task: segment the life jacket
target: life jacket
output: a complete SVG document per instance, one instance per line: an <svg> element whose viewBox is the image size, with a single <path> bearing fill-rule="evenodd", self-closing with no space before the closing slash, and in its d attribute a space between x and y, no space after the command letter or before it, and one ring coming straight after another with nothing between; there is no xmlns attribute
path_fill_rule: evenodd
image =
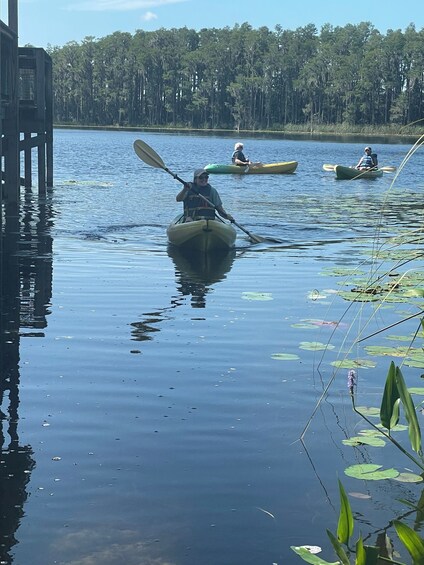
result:
<svg viewBox="0 0 424 565"><path fill-rule="evenodd" d="M360 163L360 167L362 167L371 168L375 166L375 164L372 156L370 155L367 155L363 156Z"/></svg>
<svg viewBox="0 0 424 565"><path fill-rule="evenodd" d="M209 219L215 219L215 208L207 203L202 197L192 190L193 184L194 183L190 183L191 188L187 196L184 201L184 212L186 217L189 216L194 219L204 218ZM202 195L206 198L210 199L211 187L209 184L202 188Z"/></svg>

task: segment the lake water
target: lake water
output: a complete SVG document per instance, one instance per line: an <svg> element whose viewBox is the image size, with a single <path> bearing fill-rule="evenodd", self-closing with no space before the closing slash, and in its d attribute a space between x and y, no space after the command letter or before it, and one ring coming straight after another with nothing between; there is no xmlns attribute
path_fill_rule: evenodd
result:
<svg viewBox="0 0 424 565"><path fill-rule="evenodd" d="M278 565L302 563L289 546L307 544L323 546L323 559L335 561L325 530L336 531L339 505L337 478L341 479L350 498L359 529L370 544L394 517L408 512L399 499L419 500L422 486L391 481L366 482L344 476L345 467L362 461L409 469L413 464L391 448L353 448L341 442L367 426L353 413L346 383L348 369L330 364L348 358L374 362L358 369L358 404L378 407L390 357L371 357L363 347L388 343L384 333L355 345L355 338L371 334L417 311L417 304L351 302L338 294L357 285L357 275L370 282L394 260L383 254L373 261L370 252L398 247L388 237L422 228L423 150L414 154L392 186L393 173L374 181L336 181L334 174L322 171L323 163L356 164L366 144L244 138L246 155L261 162L300 161L295 175L210 176L210 181L237 222L255 234L282 240L253 246L240 230L235 251L202 264L167 248L166 227L182 206L174 200L182 186L163 170L147 166L133 153L132 142L140 137L158 152L170 171L189 181L194 169L209 163L227 163L236 138L193 135L55 130L55 187L41 200L34 189L23 198L19 224L9 218L4 239L1 345L3 368L1 386L2 460L0 466L0 562L15 565ZM381 165L399 166L411 146L403 144L375 145ZM404 376L414 386L419 386L421 370L405 367ZM407 334L417 329L416 319L391 332Z"/></svg>

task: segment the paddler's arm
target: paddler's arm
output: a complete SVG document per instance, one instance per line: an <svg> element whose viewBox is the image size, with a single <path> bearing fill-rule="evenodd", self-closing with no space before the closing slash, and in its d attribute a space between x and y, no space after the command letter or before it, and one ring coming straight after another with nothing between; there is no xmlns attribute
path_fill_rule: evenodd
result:
<svg viewBox="0 0 424 565"><path fill-rule="evenodd" d="M177 194L176 199L177 203L178 202L184 201L191 187L189 183L185 183L181 191Z"/></svg>
<svg viewBox="0 0 424 565"><path fill-rule="evenodd" d="M216 206L216 210L219 214L219 215L228 220L231 222L234 222L234 219L232 215L226 212L222 206Z"/></svg>

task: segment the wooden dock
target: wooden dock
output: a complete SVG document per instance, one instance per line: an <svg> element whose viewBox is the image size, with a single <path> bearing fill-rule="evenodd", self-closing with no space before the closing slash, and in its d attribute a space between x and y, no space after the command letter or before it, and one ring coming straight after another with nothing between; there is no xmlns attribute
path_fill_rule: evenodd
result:
<svg viewBox="0 0 424 565"><path fill-rule="evenodd" d="M0 198L10 203L19 202L21 185L29 189L32 185L33 150L37 152L38 194L44 194L47 187L53 186L53 113L52 68L51 58L44 49L33 47L18 47L18 0L8 0L8 23L0 21L0 106L1 116L0 125L1 185Z"/></svg>

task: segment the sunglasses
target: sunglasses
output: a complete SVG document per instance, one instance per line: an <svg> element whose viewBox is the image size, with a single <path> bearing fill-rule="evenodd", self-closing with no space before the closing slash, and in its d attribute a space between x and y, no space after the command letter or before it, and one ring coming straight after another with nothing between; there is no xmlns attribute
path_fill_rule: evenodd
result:
<svg viewBox="0 0 424 565"><path fill-rule="evenodd" d="M199 179L204 180L209 178L209 175L202 175L198 177Z"/></svg>

